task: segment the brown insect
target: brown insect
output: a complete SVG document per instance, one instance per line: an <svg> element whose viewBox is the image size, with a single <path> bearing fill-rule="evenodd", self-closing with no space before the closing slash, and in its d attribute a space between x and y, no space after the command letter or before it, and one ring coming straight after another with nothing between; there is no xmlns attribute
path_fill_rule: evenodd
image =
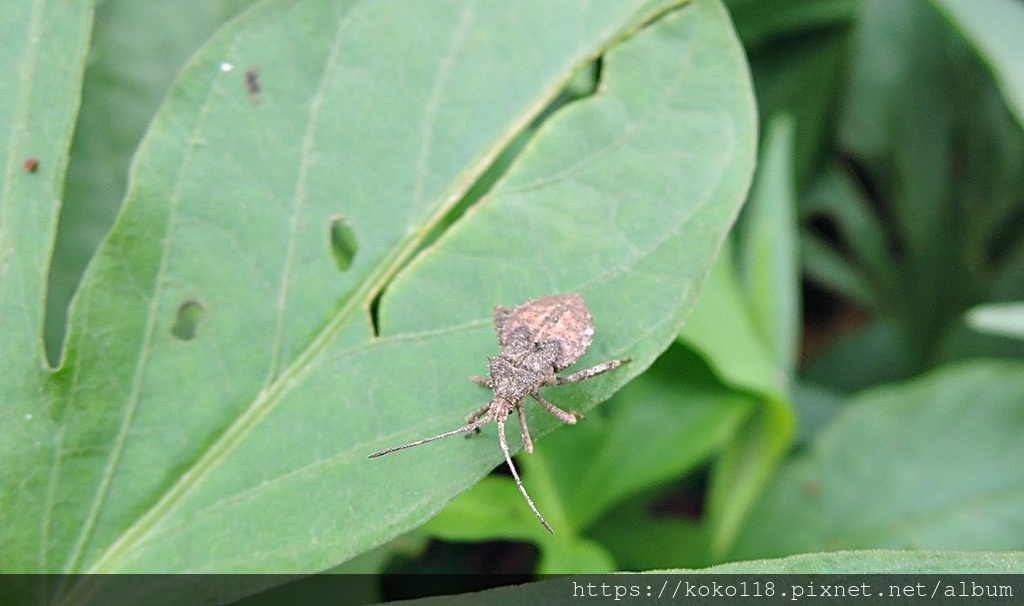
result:
<svg viewBox="0 0 1024 606"><path fill-rule="evenodd" d="M470 377L471 381L494 390L494 397L490 402L467 416L467 424L457 429L407 444L386 449L370 454L371 458L467 432L477 433L483 425L493 420L497 422L500 446L517 485L533 512L549 533L553 531L528 494L513 463L505 434L505 423L514 411L518 414L525 451L532 453L533 445L528 429L523 403L529 395L550 413L567 424L574 424L584 415L574 410L565 411L540 395L540 388L579 382L609 371L629 362L629 358L612 360L563 377L556 374L574 364L585 352L592 342L594 331L592 315L582 296L576 293L546 296L526 302L510 310L499 305L495 308L494 321L500 348L499 355L489 358L489 374L484 377Z"/></svg>

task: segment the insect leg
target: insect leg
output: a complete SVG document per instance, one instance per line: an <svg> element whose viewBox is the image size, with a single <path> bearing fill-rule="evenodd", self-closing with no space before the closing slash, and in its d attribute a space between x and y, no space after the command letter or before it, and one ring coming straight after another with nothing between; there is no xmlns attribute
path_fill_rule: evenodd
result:
<svg viewBox="0 0 1024 606"><path fill-rule="evenodd" d="M492 388L493 385L489 377L483 376L470 376L469 380L477 384L485 387Z"/></svg>
<svg viewBox="0 0 1024 606"><path fill-rule="evenodd" d="M466 416L466 421L471 424L487 415L490 409L491 403L488 403ZM466 435L466 439L480 433L480 427L478 426Z"/></svg>
<svg viewBox="0 0 1024 606"><path fill-rule="evenodd" d="M536 507L523 484L511 457L505 434L505 418L498 416L497 420L499 431L499 441L509 468L520 490L532 511L541 523L549 533L553 534L553 530L543 516Z"/></svg>
<svg viewBox="0 0 1024 606"><path fill-rule="evenodd" d="M556 376L554 385L562 385L579 382L593 377L612 370L630 362L630 358L611 360L584 370L577 372L565 377Z"/></svg>
<svg viewBox="0 0 1024 606"><path fill-rule="evenodd" d="M533 443L529 431L525 411L521 402L515 406L516 408L520 423L522 440L524 445L524 449L529 453L533 454Z"/></svg>
<svg viewBox="0 0 1024 606"><path fill-rule="evenodd" d="M585 418L583 414L573 410L567 412L547 400L540 395L539 390L529 394L550 413L566 423L572 425L576 424L577 420L577 416L581 418Z"/></svg>
<svg viewBox="0 0 1024 606"><path fill-rule="evenodd" d="M478 420L488 413L492 404L488 403L466 416L467 423L473 423Z"/></svg>

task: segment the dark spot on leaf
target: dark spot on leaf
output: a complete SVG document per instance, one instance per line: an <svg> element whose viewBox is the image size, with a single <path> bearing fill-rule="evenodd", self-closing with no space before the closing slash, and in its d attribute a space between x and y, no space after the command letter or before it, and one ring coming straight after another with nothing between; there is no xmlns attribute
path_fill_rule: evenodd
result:
<svg viewBox="0 0 1024 606"><path fill-rule="evenodd" d="M175 323L171 330L172 335L179 339L187 341L191 340L195 337L198 324L203 312L203 307L198 301L192 300L187 300L180 305L177 312Z"/></svg>
<svg viewBox="0 0 1024 606"><path fill-rule="evenodd" d="M38 160L35 158L29 158L24 161L24 168L26 172L32 173L36 172L38 168L39 164Z"/></svg>
<svg viewBox="0 0 1024 606"><path fill-rule="evenodd" d="M258 105L260 101L262 89L262 85L260 80L259 69L254 67L247 70L245 74L245 84L250 102L254 105Z"/></svg>
<svg viewBox="0 0 1024 606"><path fill-rule="evenodd" d="M354 232L350 224L342 217L336 217L332 219L330 226L330 245L332 253L339 270L343 272L349 269L358 250L358 246Z"/></svg>

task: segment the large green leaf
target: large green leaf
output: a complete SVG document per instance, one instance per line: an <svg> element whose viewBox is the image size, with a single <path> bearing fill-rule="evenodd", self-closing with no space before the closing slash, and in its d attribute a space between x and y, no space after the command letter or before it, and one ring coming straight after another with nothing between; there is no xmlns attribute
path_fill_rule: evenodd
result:
<svg viewBox="0 0 1024 606"><path fill-rule="evenodd" d="M1024 545L1024 475L1019 464L1024 458L1024 363L982 361L948 368L912 382L869 391L855 398L803 455L787 463L749 519L732 555L736 559L782 555L811 551L886 547L928 549L1021 549Z"/></svg>
<svg viewBox="0 0 1024 606"><path fill-rule="evenodd" d="M492 2L269 2L224 28L190 63L151 126L134 162L126 206L90 269L72 306L65 361L56 373L41 369L38 316L3 344L5 408L2 471L4 571L317 571L352 557L423 522L502 459L492 440L452 441L368 462L365 455L379 448L450 428L487 396L465 376L480 373L496 347L490 325L491 307L557 291L583 291L597 318L595 344L580 365L629 354L635 364L594 381L562 389L558 402L585 411L643 369L676 337L747 190L753 163L755 118L744 58L721 5L708 0L675 9L675 2L508 3ZM409 264L423 243L498 153L537 116L579 69L602 55L602 82L597 94L551 115L498 186ZM33 249L4 243L4 255L17 250L21 282L4 281L4 327L41 300L48 226L8 220L7 212L29 212L5 200L3 228L19 225ZM93 588L73 585L64 599L83 597ZM538 418L538 436L556 423Z"/></svg>

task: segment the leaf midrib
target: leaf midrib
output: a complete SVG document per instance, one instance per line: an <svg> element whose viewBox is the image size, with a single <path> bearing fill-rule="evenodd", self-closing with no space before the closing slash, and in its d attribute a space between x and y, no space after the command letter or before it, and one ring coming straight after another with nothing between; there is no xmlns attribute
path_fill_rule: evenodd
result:
<svg viewBox="0 0 1024 606"><path fill-rule="evenodd" d="M399 272L419 249L422 242L493 161L500 151L539 114L562 88L576 70L567 69L564 77L550 84L548 90L540 90L534 105L525 107L518 120L511 122L504 136L499 136L489 150L467 166L461 177L456 177L437 209L425 218L420 229L413 229L390 250L368 273L363 285L343 301L342 306L293 362L287 366L231 425L157 501L130 526L101 554L87 571L92 572L116 571L125 558L151 528L177 507L192 490L215 468L276 405L307 372L315 367L311 364L359 312L367 313L370 302L383 286ZM103 481L107 484L115 472L123 452L125 428L130 426L138 400L138 379L145 365L143 358L136 370L132 406L119 435L117 453L113 454ZM592 60L640 29L638 25L606 40L596 48L594 53L577 60L576 68ZM76 567L90 539L98 516L92 516L89 529L83 531L76 557ZM155 319L151 313L141 347L143 356L148 356ZM648 23L679 6L672 5L655 11L639 21L640 25ZM80 595L76 587L62 597L64 602L71 601ZM107 495L105 490L93 505L98 513ZM333 51L340 45L342 28L338 28ZM153 300L158 302L161 285L158 278ZM162 268L166 255L166 247L160 263Z"/></svg>
<svg viewBox="0 0 1024 606"><path fill-rule="evenodd" d="M179 504L244 438L274 407L296 382L315 366L311 363L360 312L368 312L369 304L384 285L392 279L418 250L423 240L445 217L450 207L458 201L494 160L503 148L539 114L565 85L576 69L621 41L621 36L606 41L595 55L583 57L546 91L539 95L536 102L524 112L490 148L453 183L450 194L440 197L444 201L433 214L425 218L420 229L412 231L370 271L362 286L346 299L335 315L293 362L282 371L238 418L159 499L112 543L85 572L94 574L118 571L118 565L146 533ZM62 603L74 603L82 594L77 585L64 595ZM155 313L150 315L143 349L143 357L152 334ZM119 449L108 468L110 472L116 469L124 443L119 434ZM343 40L340 26L332 48L332 57L336 54ZM96 521L94 516L88 530L83 530L82 547L86 544ZM122 425L122 436L127 434L125 428L130 422ZM320 91L327 83L321 79ZM141 359L139 368L146 367ZM98 513L101 508L97 505L94 509ZM110 483L105 474L105 485Z"/></svg>

